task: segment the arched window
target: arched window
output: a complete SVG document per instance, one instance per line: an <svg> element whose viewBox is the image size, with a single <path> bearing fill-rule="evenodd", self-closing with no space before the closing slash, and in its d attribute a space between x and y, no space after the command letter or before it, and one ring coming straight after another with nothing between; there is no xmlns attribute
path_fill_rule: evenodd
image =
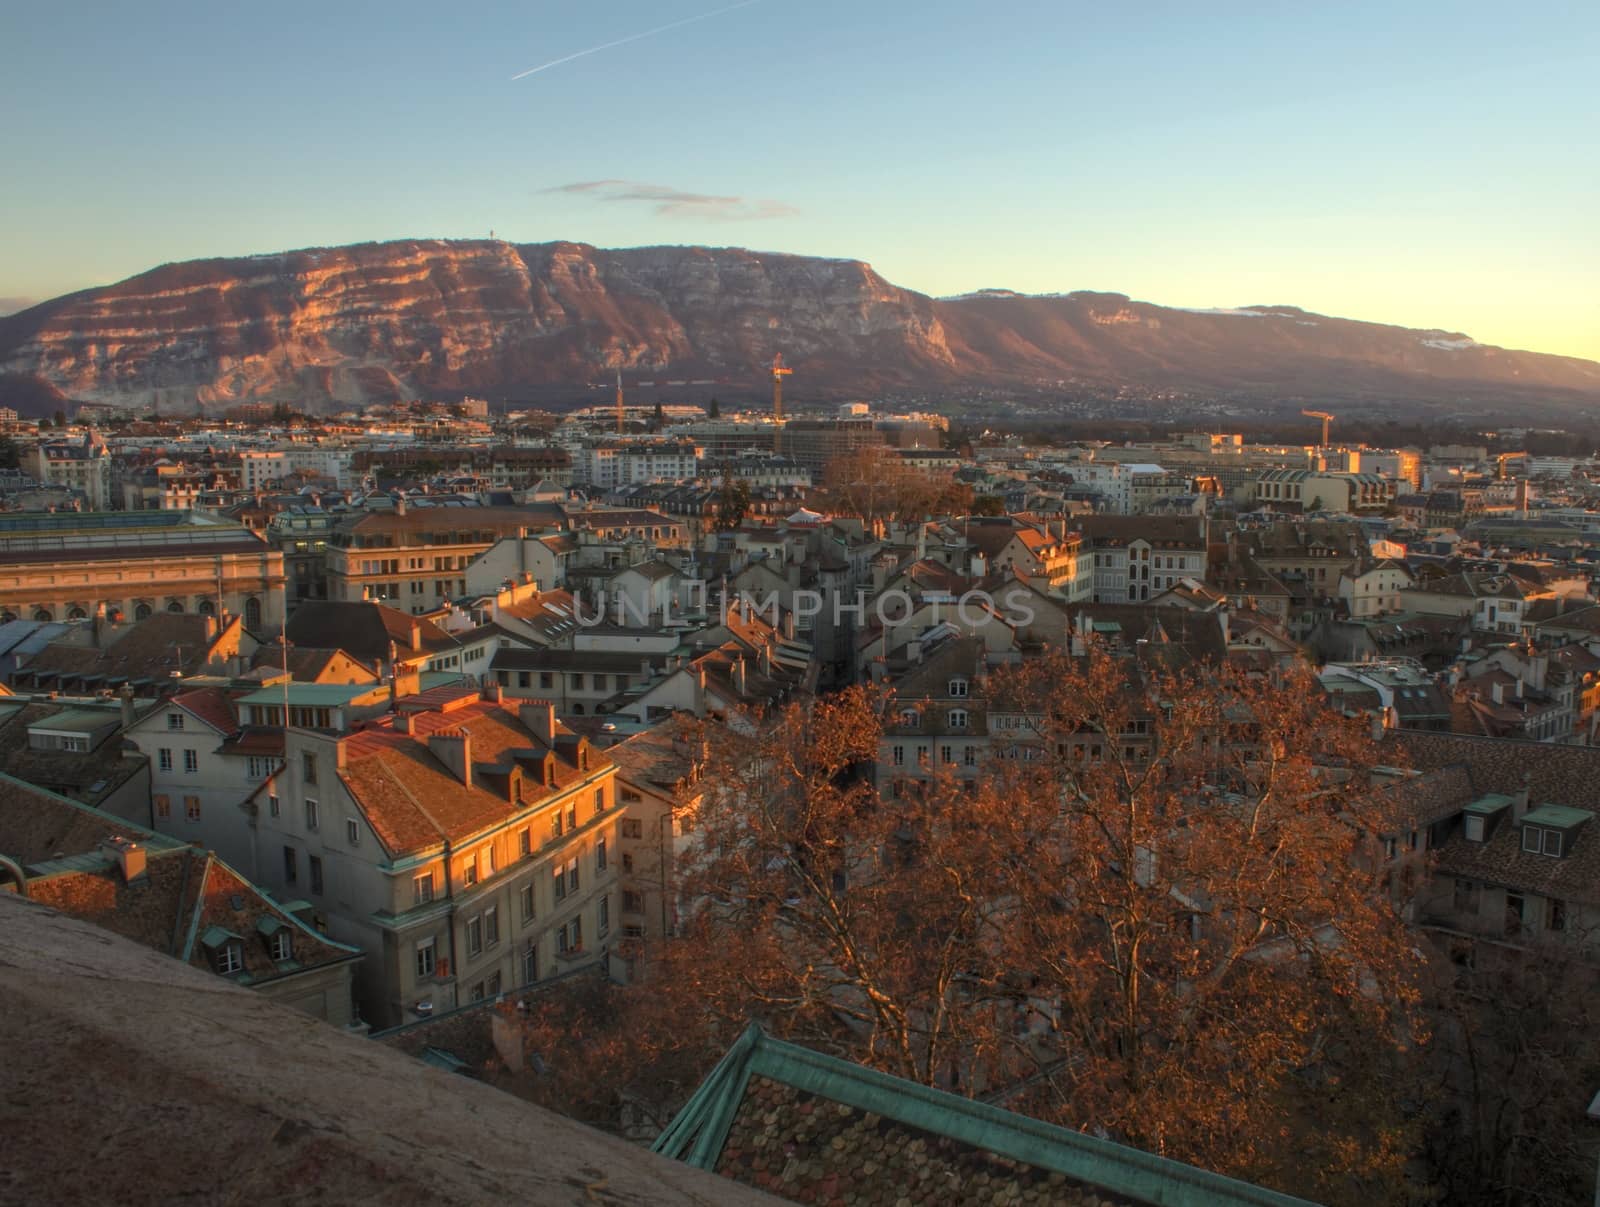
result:
<svg viewBox="0 0 1600 1207"><path fill-rule="evenodd" d="M573 715L579 716L584 715L584 709L582 703L574 703L572 707Z"/></svg>
<svg viewBox="0 0 1600 1207"><path fill-rule="evenodd" d="M43 622L47 623L53 621L53 615L48 609L37 609L33 618L36 622Z"/></svg>
<svg viewBox="0 0 1600 1207"><path fill-rule="evenodd" d="M207 616L215 615L216 611L216 607L212 600L207 599L200 602L197 610L200 615Z"/></svg>
<svg viewBox="0 0 1600 1207"><path fill-rule="evenodd" d="M252 631L259 629L262 621L262 613L260 601L256 598L252 597L246 600L244 611L244 626Z"/></svg>
<svg viewBox="0 0 1600 1207"><path fill-rule="evenodd" d="M170 613L183 613L185 609L182 600L173 600L169 602L166 610Z"/></svg>
<svg viewBox="0 0 1600 1207"><path fill-rule="evenodd" d="M67 614L68 620L79 620L87 618L87 613L82 607L72 607Z"/></svg>
<svg viewBox="0 0 1600 1207"><path fill-rule="evenodd" d="M141 603L135 606L134 615L134 619L138 621L146 619L152 615L152 609L150 605L146 603Z"/></svg>

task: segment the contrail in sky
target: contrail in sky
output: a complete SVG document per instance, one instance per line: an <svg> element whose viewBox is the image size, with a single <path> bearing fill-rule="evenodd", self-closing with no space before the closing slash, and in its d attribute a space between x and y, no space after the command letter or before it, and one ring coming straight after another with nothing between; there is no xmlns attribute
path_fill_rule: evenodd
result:
<svg viewBox="0 0 1600 1207"><path fill-rule="evenodd" d="M571 54L531 68L510 77L513 82L561 65L607 50L647 38L756 4L762 0L741 0L736 3L704 13L682 19Z"/></svg>

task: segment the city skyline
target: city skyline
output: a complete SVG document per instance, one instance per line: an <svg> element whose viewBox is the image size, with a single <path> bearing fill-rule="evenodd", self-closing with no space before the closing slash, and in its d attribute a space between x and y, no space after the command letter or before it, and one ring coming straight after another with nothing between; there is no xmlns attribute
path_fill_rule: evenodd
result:
<svg viewBox="0 0 1600 1207"><path fill-rule="evenodd" d="M274 23L172 5L97 14L15 9L0 22L0 97L30 118L0 135L10 171L0 193L9 220L0 236L0 300L37 300L133 275L163 262L408 237L574 240L602 246L704 244L863 259L894 283L939 297L994 286L1033 293L1104 289L1167 305L1209 308L1284 303L1327 314L1466 333L1483 343L1600 358L1600 253L1590 231L1600 167L1575 151L1593 133L1600 16L1579 6L1533 5L1508 15L1483 5L1289 14L1258 5L1205 15L1159 3L1123 14L1020 3L981 15L954 3L787 7L765 0L728 6L619 4L603 12L483 4L459 16L415 3L375 12L288 6Z"/></svg>

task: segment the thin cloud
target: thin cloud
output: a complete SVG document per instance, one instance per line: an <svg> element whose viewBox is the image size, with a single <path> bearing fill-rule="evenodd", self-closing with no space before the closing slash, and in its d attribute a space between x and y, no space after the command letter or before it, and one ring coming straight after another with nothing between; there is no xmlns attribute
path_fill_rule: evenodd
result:
<svg viewBox="0 0 1600 1207"><path fill-rule="evenodd" d="M616 179L572 183L545 189L544 193L586 196L598 201L650 205L657 216L671 218L690 218L726 221L764 220L790 216L798 212L795 207L781 201L689 192L666 186Z"/></svg>

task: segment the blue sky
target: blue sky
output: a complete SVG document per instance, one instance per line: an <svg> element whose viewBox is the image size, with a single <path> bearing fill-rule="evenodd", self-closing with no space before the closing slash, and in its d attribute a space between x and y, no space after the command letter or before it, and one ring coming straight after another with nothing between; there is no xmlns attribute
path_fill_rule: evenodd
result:
<svg viewBox="0 0 1600 1207"><path fill-rule="evenodd" d="M0 0L0 297L34 298L118 279L164 261L405 236L573 239L603 246L701 242L867 259L892 282L939 295L995 285L1027 291L1102 289L1187 307L1289 302L1327 313L1468 332L1482 341L1600 359L1600 4L1267 4L766 0L513 80L538 64L720 7L690 0L430 4L352 0L256 5Z"/></svg>

